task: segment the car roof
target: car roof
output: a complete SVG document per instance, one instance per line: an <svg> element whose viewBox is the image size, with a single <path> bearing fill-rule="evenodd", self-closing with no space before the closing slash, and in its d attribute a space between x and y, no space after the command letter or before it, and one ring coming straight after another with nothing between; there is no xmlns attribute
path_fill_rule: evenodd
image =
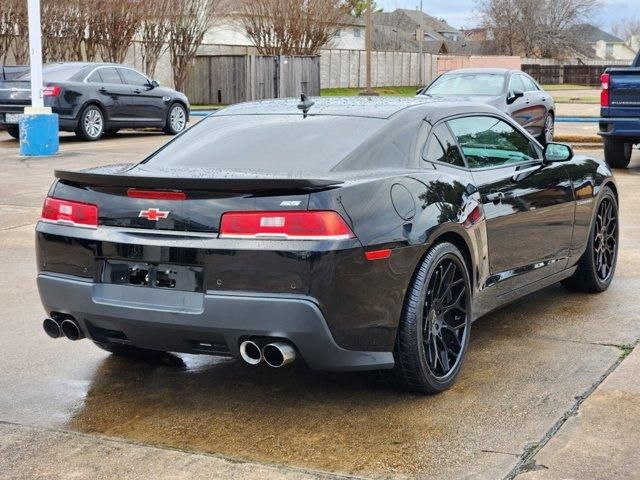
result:
<svg viewBox="0 0 640 480"><path fill-rule="evenodd" d="M489 106L467 101L448 98L412 97L378 97L363 96L359 97L311 97L314 104L308 111L308 115L350 116L383 119L389 119L403 113L413 116L417 114L427 118L435 119L467 112L481 112L494 113L499 111ZM218 116L233 115L303 115L297 107L300 100L296 99L275 99L243 103L230 106L219 111L214 115Z"/></svg>

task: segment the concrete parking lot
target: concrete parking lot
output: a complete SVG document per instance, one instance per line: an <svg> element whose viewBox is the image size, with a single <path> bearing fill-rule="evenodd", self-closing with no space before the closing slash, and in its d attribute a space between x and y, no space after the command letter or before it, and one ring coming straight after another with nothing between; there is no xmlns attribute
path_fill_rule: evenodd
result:
<svg viewBox="0 0 640 480"><path fill-rule="evenodd" d="M137 161L170 138L160 134L123 133L96 143L85 143L64 135L59 156L40 159L19 158L16 141L0 131L0 411L0 478L325 478L337 475L439 478L572 478L632 477L640 468L637 451L640 426L640 360L635 346L640 336L640 208L640 153L636 153L630 169L616 174L621 196L621 248L617 274L610 290L600 295L569 294L558 284L484 317L474 324L469 355L457 385L439 396L418 396L388 389L369 374L315 373L299 363L284 369L252 368L231 360L187 355L142 359L112 357L86 341L51 340L41 331L43 313L35 286L34 227L55 168L78 168ZM601 157L600 150L581 152Z"/></svg>

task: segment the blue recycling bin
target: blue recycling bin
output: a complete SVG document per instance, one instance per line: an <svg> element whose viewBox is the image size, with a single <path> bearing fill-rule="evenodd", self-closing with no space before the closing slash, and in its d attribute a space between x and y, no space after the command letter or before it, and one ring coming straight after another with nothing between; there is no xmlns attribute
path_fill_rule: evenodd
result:
<svg viewBox="0 0 640 480"><path fill-rule="evenodd" d="M20 154L24 156L47 156L56 155L59 150L59 126L58 115L53 113L39 112L30 112L27 107L24 114L20 116L19 126L20 134Z"/></svg>

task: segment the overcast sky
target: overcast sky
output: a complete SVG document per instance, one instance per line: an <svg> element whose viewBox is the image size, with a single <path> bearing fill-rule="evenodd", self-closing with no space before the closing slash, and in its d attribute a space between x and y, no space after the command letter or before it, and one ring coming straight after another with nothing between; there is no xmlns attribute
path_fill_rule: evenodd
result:
<svg viewBox="0 0 640 480"><path fill-rule="evenodd" d="M474 11L475 0L423 0L423 8L425 12L433 16L446 19L453 26L459 28L473 26L477 23L477 15ZM608 30L612 21L627 17L640 18L640 0L601 0L603 4L591 22ZM406 8L415 9L419 4L419 0L378 0L379 4L387 11L392 11L397 8Z"/></svg>

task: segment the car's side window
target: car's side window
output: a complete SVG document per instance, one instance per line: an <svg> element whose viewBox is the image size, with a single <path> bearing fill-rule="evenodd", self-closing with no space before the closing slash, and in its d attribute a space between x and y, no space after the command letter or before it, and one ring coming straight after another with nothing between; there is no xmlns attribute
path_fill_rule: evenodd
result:
<svg viewBox="0 0 640 480"><path fill-rule="evenodd" d="M92 83L103 83L103 80L100 74L100 70L96 70L92 73L91 73L87 79L87 82Z"/></svg>
<svg viewBox="0 0 640 480"><path fill-rule="evenodd" d="M528 138L505 121L495 117L485 116L471 116L453 119L448 121L451 130L456 137L469 167L475 169L495 167L533 160L538 158L537 150Z"/></svg>
<svg viewBox="0 0 640 480"><path fill-rule="evenodd" d="M108 67L99 69L101 78L104 83L113 84L122 84L121 78L117 71L115 67Z"/></svg>
<svg viewBox="0 0 640 480"><path fill-rule="evenodd" d="M130 69L122 68L119 71L123 77L126 84L136 86L149 86L149 80L141 74Z"/></svg>
<svg viewBox="0 0 640 480"><path fill-rule="evenodd" d="M523 75L520 75L522 79L525 89L524 91L528 92L533 91L538 91L538 88L536 84L529 78Z"/></svg>
<svg viewBox="0 0 640 480"><path fill-rule="evenodd" d="M524 84L522 80L522 76L517 74L512 76L509 87L509 92L512 94L517 90L524 92L526 92L527 91Z"/></svg>
<svg viewBox="0 0 640 480"><path fill-rule="evenodd" d="M452 135L445 124L441 123L435 127L423 153L423 158L428 161L440 162L463 167L465 166L464 160Z"/></svg>

